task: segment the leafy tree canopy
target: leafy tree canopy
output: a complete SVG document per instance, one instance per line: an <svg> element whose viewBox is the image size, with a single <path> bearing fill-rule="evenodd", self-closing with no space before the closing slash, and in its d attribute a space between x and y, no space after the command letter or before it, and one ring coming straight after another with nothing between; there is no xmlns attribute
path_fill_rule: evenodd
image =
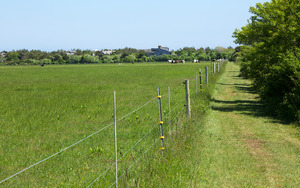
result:
<svg viewBox="0 0 300 188"><path fill-rule="evenodd" d="M273 0L264 4L258 3L255 7L251 7L250 11L253 15L246 26L242 27L241 30L236 30L232 36L236 38L235 42L244 46L236 49L236 57L243 61L242 68L242 75L252 78L256 87L260 94L262 99L270 104L274 105L271 109L283 109L285 115L294 118L299 114L300 119L300 113L299 109L300 105L300 63L299 59L300 55L300 5L299 0ZM279 110L274 113L280 114Z"/></svg>

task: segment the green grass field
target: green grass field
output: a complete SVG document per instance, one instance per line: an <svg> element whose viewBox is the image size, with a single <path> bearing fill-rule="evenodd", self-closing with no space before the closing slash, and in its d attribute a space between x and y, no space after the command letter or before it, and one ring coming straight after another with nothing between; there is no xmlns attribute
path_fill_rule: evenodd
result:
<svg viewBox="0 0 300 188"><path fill-rule="evenodd" d="M111 65L84 65L34 66L0 67L0 136L0 181L37 162L71 145L113 122L113 90L117 95L117 118L121 118L157 96L157 87L161 87L163 110L165 116L168 112L167 86L170 86L172 92L171 99L171 108L177 106L171 116L176 116L179 110L184 109L184 87L182 83L185 79L190 79L190 89L193 96L196 92L196 83L195 79L200 67L203 71L205 66L209 66L210 62L197 64L174 64L158 63ZM12 187L17 186L46 187L65 186L84 187L88 185L114 162L113 125L101 132L96 134L75 146L41 163L2 183L1 186ZM119 174L123 173L159 136L159 126L155 127L137 146L125 155L126 152L158 123L158 109L157 98L147 105L118 123L118 157L124 156L119 163ZM93 185L106 187L113 183L114 174L113 167ZM159 140L147 154L157 153L160 146ZM139 169L132 166L132 170L139 174ZM169 131L165 126L165 131Z"/></svg>

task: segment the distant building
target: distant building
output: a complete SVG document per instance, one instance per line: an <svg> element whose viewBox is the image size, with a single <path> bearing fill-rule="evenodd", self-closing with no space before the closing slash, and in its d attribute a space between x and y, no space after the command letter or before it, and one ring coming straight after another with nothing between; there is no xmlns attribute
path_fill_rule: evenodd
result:
<svg viewBox="0 0 300 188"><path fill-rule="evenodd" d="M97 49L93 49L95 50L91 50L92 54L92 56L95 56L96 54L96 52L100 51Z"/></svg>
<svg viewBox="0 0 300 188"><path fill-rule="evenodd" d="M114 52L116 51L108 50L103 50L101 51L103 55L110 55Z"/></svg>
<svg viewBox="0 0 300 188"><path fill-rule="evenodd" d="M75 51L66 51L66 54L69 55L73 55L77 52Z"/></svg>
<svg viewBox="0 0 300 188"><path fill-rule="evenodd" d="M7 56L7 52L1 52L1 54L0 55L5 58Z"/></svg>
<svg viewBox="0 0 300 188"><path fill-rule="evenodd" d="M159 45L158 48L151 48L151 50L148 54L148 56L154 55L159 56L164 54L169 55L171 55L171 53L168 47L163 47Z"/></svg>

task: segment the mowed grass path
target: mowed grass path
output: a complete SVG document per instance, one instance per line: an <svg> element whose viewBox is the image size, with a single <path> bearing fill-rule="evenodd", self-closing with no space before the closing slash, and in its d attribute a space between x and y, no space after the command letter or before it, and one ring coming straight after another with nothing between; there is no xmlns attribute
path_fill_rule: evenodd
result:
<svg viewBox="0 0 300 188"><path fill-rule="evenodd" d="M219 81L217 85L213 100L211 105L211 109L206 117L201 140L199 140L198 148L199 152L196 161L197 170L195 170L195 187L300 187L300 132L299 127L283 124L271 118L264 116L262 104L259 101L258 95L254 93L250 85L250 81L239 77L239 67L233 63L228 63L227 70Z"/></svg>

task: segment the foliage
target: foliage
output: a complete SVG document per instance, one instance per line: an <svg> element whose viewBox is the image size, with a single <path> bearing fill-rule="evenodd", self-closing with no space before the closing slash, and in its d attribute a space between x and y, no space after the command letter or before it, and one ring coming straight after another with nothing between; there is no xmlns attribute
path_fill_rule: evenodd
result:
<svg viewBox="0 0 300 188"><path fill-rule="evenodd" d="M233 35L236 39L235 43L243 44L236 56L239 60L243 61L242 66L242 75L253 79L256 88L260 94L262 100L271 105L270 110L275 114L284 116L290 119L296 119L300 109L299 91L300 85L300 12L300 5L298 0L274 0L262 4L258 3L255 7L251 7L250 11L253 15L248 24L240 30L236 30Z"/></svg>
<svg viewBox="0 0 300 188"><path fill-rule="evenodd" d="M19 53L17 52L10 52L7 57L7 60L10 61L19 60L18 55L19 57Z"/></svg>
<svg viewBox="0 0 300 188"><path fill-rule="evenodd" d="M176 51L172 51L172 54L170 55L165 54L160 56L149 56L146 50L141 50L125 47L127 48L114 50L111 55L105 55L100 51L96 51L76 49L70 50L75 53L71 55L67 55L67 51L61 50L54 51L48 52L37 50L31 50L23 49L7 53L6 51L1 52L2 56L3 56L0 62L5 65L27 65L50 64L83 64L106 63L115 63L150 62L166 62L169 60L184 60L188 62L192 62L195 60L206 61L210 61L216 59L225 59L234 60L233 57L235 50L231 48L226 49L222 47L218 47L214 49L206 48L201 48L197 49L193 47L185 47ZM46 58L49 61L45 61Z"/></svg>

